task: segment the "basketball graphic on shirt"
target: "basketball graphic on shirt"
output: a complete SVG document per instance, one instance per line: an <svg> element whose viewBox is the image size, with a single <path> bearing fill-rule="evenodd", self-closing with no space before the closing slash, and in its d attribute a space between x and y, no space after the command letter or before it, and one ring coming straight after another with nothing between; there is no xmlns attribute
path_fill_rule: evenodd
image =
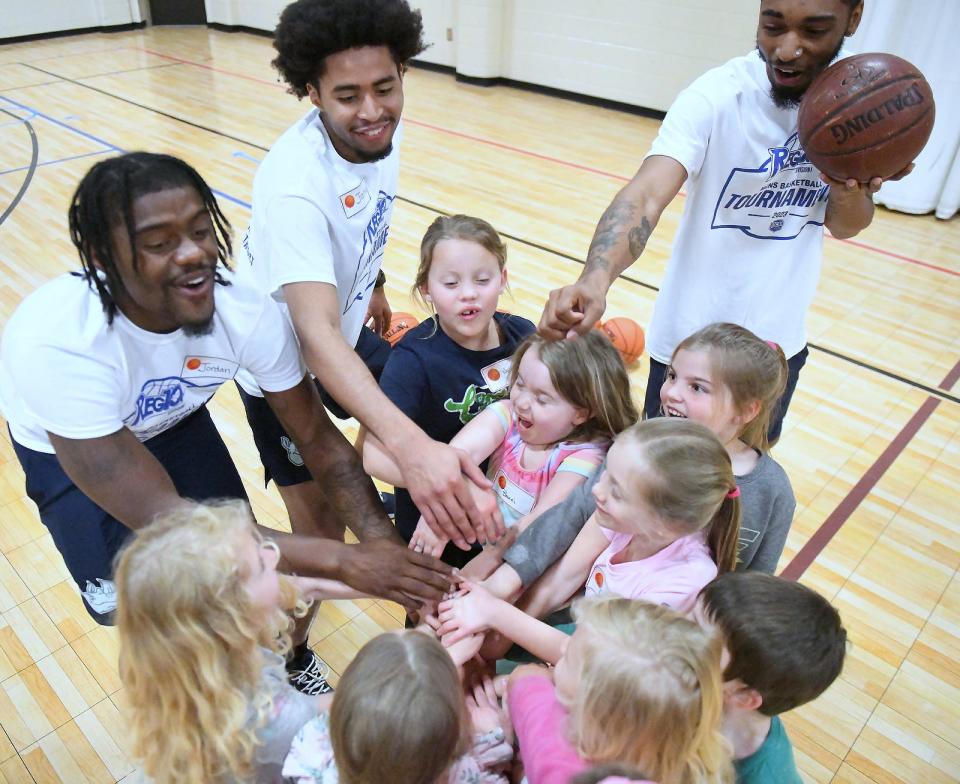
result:
<svg viewBox="0 0 960 784"><path fill-rule="evenodd" d="M501 474L498 478L498 485L501 489L505 489L507 484L506 478L502 475Z"/></svg>
<svg viewBox="0 0 960 784"><path fill-rule="evenodd" d="M604 577L602 571L597 570L594 575L594 581L597 587L601 589L603 588L604 581Z"/></svg>

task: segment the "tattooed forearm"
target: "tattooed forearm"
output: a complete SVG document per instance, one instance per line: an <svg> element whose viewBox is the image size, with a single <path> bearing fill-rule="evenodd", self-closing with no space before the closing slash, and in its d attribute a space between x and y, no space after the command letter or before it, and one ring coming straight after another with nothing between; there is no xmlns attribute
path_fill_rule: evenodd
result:
<svg viewBox="0 0 960 784"><path fill-rule="evenodd" d="M611 264L608 255L620 240L626 227L631 221L634 211L634 207L629 201L623 200L618 195L605 211L601 217L589 248L585 272L591 272L597 270L610 270Z"/></svg>
<svg viewBox="0 0 960 784"><path fill-rule="evenodd" d="M652 228L650 223L646 216L641 217L641 224L630 229L628 236L629 247L632 260L635 260L640 257L652 232Z"/></svg>

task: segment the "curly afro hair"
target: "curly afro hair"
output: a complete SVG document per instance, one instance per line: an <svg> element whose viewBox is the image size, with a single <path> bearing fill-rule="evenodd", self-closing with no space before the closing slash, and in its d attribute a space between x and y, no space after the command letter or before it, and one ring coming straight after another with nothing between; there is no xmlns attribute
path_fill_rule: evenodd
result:
<svg viewBox="0 0 960 784"><path fill-rule="evenodd" d="M388 46L395 62L401 66L425 49L421 13L411 9L405 0L297 0L284 9L275 32L274 46L279 55L271 62L289 85L289 91L301 99L307 94L307 86L323 75L325 57L351 48L369 46Z"/></svg>

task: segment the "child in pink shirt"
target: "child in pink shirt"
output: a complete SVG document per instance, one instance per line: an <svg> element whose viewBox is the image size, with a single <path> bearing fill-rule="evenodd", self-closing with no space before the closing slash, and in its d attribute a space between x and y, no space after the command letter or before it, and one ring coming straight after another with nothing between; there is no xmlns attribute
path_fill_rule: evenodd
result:
<svg viewBox="0 0 960 784"><path fill-rule="evenodd" d="M490 628L549 663L556 663L565 644L566 634L537 620L566 603L583 585L588 595L611 594L663 604L680 611L688 610L703 587L720 573L731 571L735 566L739 519L739 501L729 455L715 435L703 425L688 420L663 418L642 422L623 432L609 451L605 472L594 487L596 509L567 553L525 594L517 608L501 597L510 597L512 569L504 565L481 585L466 582L460 594L440 605L440 632L446 645Z"/></svg>
<svg viewBox="0 0 960 784"><path fill-rule="evenodd" d="M520 667L510 677L507 699L528 784L567 784L578 773L593 765L617 761L646 772L648 783L669 781L681 784L725 784L733 780L729 747L722 734L721 644L713 629L701 629L697 624L664 607L621 599L610 598L581 601L576 607L577 629L553 671L534 664Z"/></svg>

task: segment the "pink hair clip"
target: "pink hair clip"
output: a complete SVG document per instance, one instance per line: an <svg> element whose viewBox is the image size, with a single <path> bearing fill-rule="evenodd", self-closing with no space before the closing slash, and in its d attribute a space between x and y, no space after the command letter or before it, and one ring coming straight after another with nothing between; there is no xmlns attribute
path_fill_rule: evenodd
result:
<svg viewBox="0 0 960 784"><path fill-rule="evenodd" d="M764 341L771 349L775 351L775 352L779 350L779 346L776 342L768 340L767 340L765 341Z"/></svg>
<svg viewBox="0 0 960 784"><path fill-rule="evenodd" d="M732 499L740 497L740 487L735 485L733 489L732 489L727 493L726 497Z"/></svg>

